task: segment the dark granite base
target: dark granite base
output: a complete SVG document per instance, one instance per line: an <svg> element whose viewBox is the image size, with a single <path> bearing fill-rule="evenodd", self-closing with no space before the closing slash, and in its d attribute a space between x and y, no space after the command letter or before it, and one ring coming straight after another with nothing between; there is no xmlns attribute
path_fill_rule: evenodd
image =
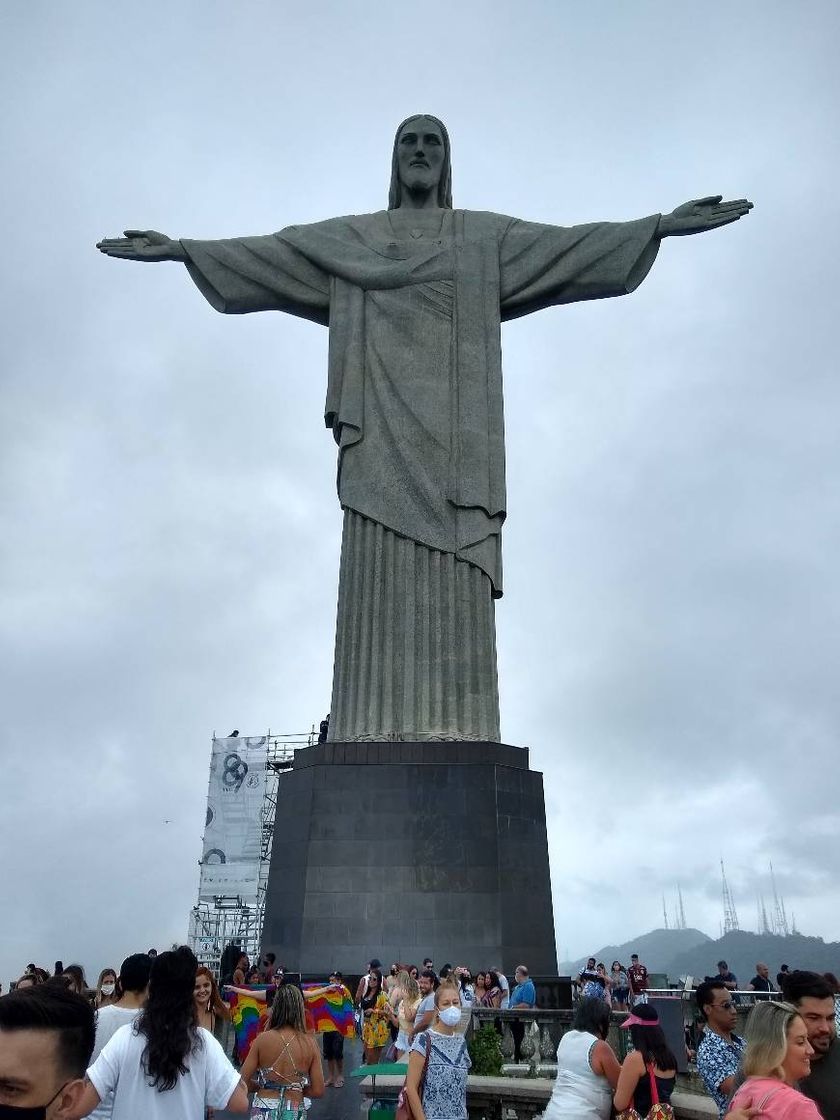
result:
<svg viewBox="0 0 840 1120"><path fill-rule="evenodd" d="M273 951L286 968L313 975L334 968L356 973L375 955L387 966L394 961L418 963L430 955L438 965L465 963L473 969L500 966L509 973L522 961L535 973L554 974L556 962L542 775L528 769L528 750L497 743L330 743L296 751L293 768L280 776L274 838L263 932L263 951Z"/></svg>

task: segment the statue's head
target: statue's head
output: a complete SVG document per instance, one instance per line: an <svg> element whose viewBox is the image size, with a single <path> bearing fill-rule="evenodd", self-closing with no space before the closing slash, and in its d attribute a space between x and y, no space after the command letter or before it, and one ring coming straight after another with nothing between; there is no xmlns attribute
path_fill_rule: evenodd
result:
<svg viewBox="0 0 840 1120"><path fill-rule="evenodd" d="M429 190L435 188L437 192L437 206L452 209L450 143L446 128L438 118L424 113L410 117L401 123L397 130L393 149L391 181L388 206L392 210L400 207L403 189Z"/></svg>

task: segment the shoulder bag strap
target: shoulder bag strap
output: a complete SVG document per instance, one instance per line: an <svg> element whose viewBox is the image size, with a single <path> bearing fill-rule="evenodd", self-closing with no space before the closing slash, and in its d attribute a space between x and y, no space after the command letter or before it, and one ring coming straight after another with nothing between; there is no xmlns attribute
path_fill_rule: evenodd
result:
<svg viewBox="0 0 840 1120"><path fill-rule="evenodd" d="M651 1091L651 1107L659 1102L658 1086L654 1072L654 1068L652 1064L647 1067L649 1072Z"/></svg>
<svg viewBox="0 0 840 1120"><path fill-rule="evenodd" d="M426 1049L424 1063L418 1088L421 1096L424 1088L429 1062L432 1044L432 1041L428 1030L426 1033Z"/></svg>
<svg viewBox="0 0 840 1120"><path fill-rule="evenodd" d="M773 1088L766 1093L756 1105L752 1106L760 1111L771 1097L775 1094L777 1090Z"/></svg>

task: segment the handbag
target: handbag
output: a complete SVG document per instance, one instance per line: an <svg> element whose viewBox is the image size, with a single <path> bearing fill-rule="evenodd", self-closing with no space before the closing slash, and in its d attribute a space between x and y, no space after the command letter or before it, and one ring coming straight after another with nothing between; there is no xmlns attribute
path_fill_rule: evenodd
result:
<svg viewBox="0 0 840 1120"><path fill-rule="evenodd" d="M647 1067L650 1080L651 1090L651 1108L644 1119L632 1105L617 1114L616 1120L674 1120L674 1112L670 1103L660 1103L658 1088L652 1064Z"/></svg>
<svg viewBox="0 0 840 1120"><path fill-rule="evenodd" d="M399 1093L395 1115L395 1120L414 1120L410 1103L407 1097L405 1081ZM418 1094L422 1100L428 1067L431 1048L431 1039L427 1031L426 1033L426 1049L423 1067L418 1087Z"/></svg>

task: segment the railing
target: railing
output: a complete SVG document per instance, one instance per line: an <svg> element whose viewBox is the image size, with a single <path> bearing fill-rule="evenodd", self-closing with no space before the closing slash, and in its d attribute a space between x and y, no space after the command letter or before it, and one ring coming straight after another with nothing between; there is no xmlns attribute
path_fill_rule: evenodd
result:
<svg viewBox="0 0 840 1120"><path fill-rule="evenodd" d="M510 1010L475 1007L471 1009L471 1020L466 1032L469 1037L473 1031L486 1024L497 1024L501 1031L500 1046L504 1062L512 1074L526 1070L531 1076L543 1074L553 1076L556 1071L556 1051L563 1034L570 1029L575 1015L575 1009L549 1009L541 1008ZM702 1021L693 991L666 989L653 989L648 992L650 998L680 1000L686 1048L690 1052L696 1051L702 1030ZM608 1041L621 1062L632 1047L628 1031L620 1029L628 1012L612 1011ZM754 1003L774 997L774 993L732 992L737 999L736 1010L738 1018L736 1033L743 1034L746 1019ZM697 1090L696 1075L689 1061L688 1071L678 1078L685 1089ZM520 1023L524 1029L519 1047L521 1062L514 1063L516 1045L511 1025Z"/></svg>

